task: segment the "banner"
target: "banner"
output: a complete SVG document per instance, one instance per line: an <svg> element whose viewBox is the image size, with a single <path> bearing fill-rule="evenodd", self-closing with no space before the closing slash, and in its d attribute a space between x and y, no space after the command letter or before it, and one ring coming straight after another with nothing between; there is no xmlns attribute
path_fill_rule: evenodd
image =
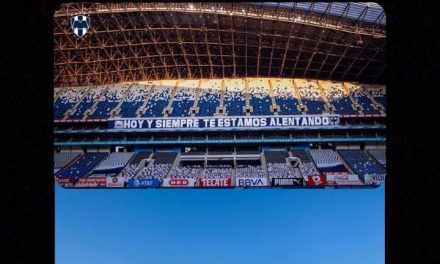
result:
<svg viewBox="0 0 440 264"><path fill-rule="evenodd" d="M162 186L165 187L194 187L195 185L196 179L164 179L163 182Z"/></svg>
<svg viewBox="0 0 440 264"><path fill-rule="evenodd" d="M254 177L256 178L236 178L236 183L234 184L238 187L248 187L267 186L268 184L267 178L260 178Z"/></svg>
<svg viewBox="0 0 440 264"><path fill-rule="evenodd" d="M360 185L364 185L363 183L356 174L335 174L327 173L326 176L327 185L332 186L345 186Z"/></svg>
<svg viewBox="0 0 440 264"><path fill-rule="evenodd" d="M107 187L120 187L118 188L124 187L124 177L107 177L106 186Z"/></svg>
<svg viewBox="0 0 440 264"><path fill-rule="evenodd" d="M70 177L66 178L57 178L57 182L60 186L65 187L73 187L75 180L74 178Z"/></svg>
<svg viewBox="0 0 440 264"><path fill-rule="evenodd" d="M156 188L160 186L160 182L159 179L129 179L128 182L128 187L131 188Z"/></svg>
<svg viewBox="0 0 440 264"><path fill-rule="evenodd" d="M307 185L310 186L325 186L326 184L326 179L325 175L312 175L307 177Z"/></svg>
<svg viewBox="0 0 440 264"><path fill-rule="evenodd" d="M106 187L107 179L107 177L101 176L97 177L95 177L79 178L77 182L74 187Z"/></svg>
<svg viewBox="0 0 440 264"><path fill-rule="evenodd" d="M304 186L305 180L304 182L304 178L272 178L272 185L275 186Z"/></svg>
<svg viewBox="0 0 440 264"><path fill-rule="evenodd" d="M184 117L150 118L112 118L108 119L108 128L113 130L122 131L191 131L213 130L217 131L224 130L261 130L284 129L304 129L328 127L338 126L340 120L339 115L300 115L266 116L227 116L205 117Z"/></svg>
<svg viewBox="0 0 440 264"><path fill-rule="evenodd" d="M223 179L208 179L203 178L199 179L199 186L202 187L231 187L231 178Z"/></svg>
<svg viewBox="0 0 440 264"><path fill-rule="evenodd" d="M366 185L379 185L385 182L385 174L367 174L365 175L364 176L364 181Z"/></svg>

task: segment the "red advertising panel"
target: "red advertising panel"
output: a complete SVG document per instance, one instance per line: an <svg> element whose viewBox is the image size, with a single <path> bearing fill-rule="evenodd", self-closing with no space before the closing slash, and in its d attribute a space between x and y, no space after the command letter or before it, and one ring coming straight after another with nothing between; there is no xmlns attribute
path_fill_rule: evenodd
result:
<svg viewBox="0 0 440 264"><path fill-rule="evenodd" d="M79 178L78 181L75 185L75 187L106 187L107 179L107 177L99 176L101 177L93 177L83 178Z"/></svg>
<svg viewBox="0 0 440 264"><path fill-rule="evenodd" d="M201 178L203 179L199 179L199 186L202 187L231 187L231 178L223 179L209 179Z"/></svg>
<svg viewBox="0 0 440 264"><path fill-rule="evenodd" d="M325 186L326 184L326 176L324 175L311 175L313 176L308 176L307 183L308 186Z"/></svg>

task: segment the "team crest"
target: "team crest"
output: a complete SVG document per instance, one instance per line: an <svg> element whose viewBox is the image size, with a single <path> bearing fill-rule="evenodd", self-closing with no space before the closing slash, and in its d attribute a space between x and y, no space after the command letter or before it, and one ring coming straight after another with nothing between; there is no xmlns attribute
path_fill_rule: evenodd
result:
<svg viewBox="0 0 440 264"><path fill-rule="evenodd" d="M71 27L74 33L77 37L82 38L88 31L90 27L90 17L83 15L77 15L70 18Z"/></svg>

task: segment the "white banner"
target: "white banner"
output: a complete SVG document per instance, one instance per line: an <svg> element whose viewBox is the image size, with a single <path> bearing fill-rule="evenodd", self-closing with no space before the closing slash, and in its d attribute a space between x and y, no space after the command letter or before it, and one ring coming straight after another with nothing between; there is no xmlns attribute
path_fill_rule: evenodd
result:
<svg viewBox="0 0 440 264"><path fill-rule="evenodd" d="M340 121L339 115L331 114L326 114L322 115L291 115L275 116L271 115L265 116L231 116L201 117L173 117L141 118L108 118L108 128L120 131L132 130L145 131L196 131L211 130L215 131L226 130L253 130L292 129L306 129L338 126Z"/></svg>
<svg viewBox="0 0 440 264"><path fill-rule="evenodd" d="M106 182L106 187L124 187L124 177L107 177Z"/></svg>
<svg viewBox="0 0 440 264"><path fill-rule="evenodd" d="M253 186L251 187L264 186L268 186L268 183L267 178L259 178L255 177L253 178L236 178L236 182L235 183L237 187L246 187Z"/></svg>
<svg viewBox="0 0 440 264"><path fill-rule="evenodd" d="M359 179L358 175L354 174L335 174L327 173L326 176L327 185L349 186L354 185L364 185L364 183Z"/></svg>
<svg viewBox="0 0 440 264"><path fill-rule="evenodd" d="M165 187L194 187L195 185L196 179L172 179L166 178L168 179L164 179L163 182L162 186Z"/></svg>
<svg viewBox="0 0 440 264"><path fill-rule="evenodd" d="M364 178L365 184L370 185L374 184L378 185L382 184L385 180L385 174L367 174L363 176L365 177Z"/></svg>

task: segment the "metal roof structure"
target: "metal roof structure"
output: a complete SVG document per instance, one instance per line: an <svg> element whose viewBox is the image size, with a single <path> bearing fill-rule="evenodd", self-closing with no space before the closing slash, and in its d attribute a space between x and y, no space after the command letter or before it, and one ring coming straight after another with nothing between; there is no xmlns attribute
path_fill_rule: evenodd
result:
<svg viewBox="0 0 440 264"><path fill-rule="evenodd" d="M382 7L373 3L309 3L275 2L195 3L76 3L64 4L54 13L54 83L56 87L166 79L225 78L234 77L270 77L328 79L338 81L356 81L368 83L384 83L386 35L386 17ZM70 17L78 14L90 16L91 25L89 31L83 38L77 38L71 29Z"/></svg>

